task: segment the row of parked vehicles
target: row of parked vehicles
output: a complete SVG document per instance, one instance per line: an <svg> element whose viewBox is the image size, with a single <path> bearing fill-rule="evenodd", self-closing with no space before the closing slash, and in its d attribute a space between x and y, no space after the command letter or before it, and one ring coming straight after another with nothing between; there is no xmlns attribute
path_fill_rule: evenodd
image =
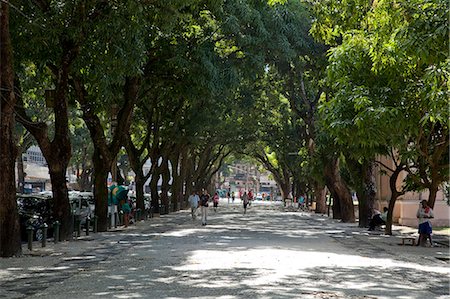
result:
<svg viewBox="0 0 450 299"><path fill-rule="evenodd" d="M27 240L27 228L33 228L33 239L40 241L44 235L43 228L44 222L48 227L47 236L53 236L53 225L54 221L53 214L53 208L54 204L52 194L51 192L45 191L40 193L28 194L17 194L16 196L22 240ZM86 218L94 215L95 206L94 199L92 192L69 191L69 198L72 215L79 217L82 225L86 222Z"/></svg>
<svg viewBox="0 0 450 299"><path fill-rule="evenodd" d="M48 225L47 236L51 237L53 234L53 225L54 221L53 214L53 201L52 192L45 191L40 193L28 194L18 194L16 195L21 231L21 237L23 241L27 240L27 228L29 227L33 228L33 240L41 241L44 236L43 227L44 223ZM84 226L88 218L92 219L95 212L95 202L93 193L91 192L69 191L69 200L71 208L71 211L75 221L80 221L82 226ZM149 194L145 194L144 199L145 209L150 211L151 207L151 200ZM135 208L136 197L130 190L127 197L130 200L131 206Z"/></svg>

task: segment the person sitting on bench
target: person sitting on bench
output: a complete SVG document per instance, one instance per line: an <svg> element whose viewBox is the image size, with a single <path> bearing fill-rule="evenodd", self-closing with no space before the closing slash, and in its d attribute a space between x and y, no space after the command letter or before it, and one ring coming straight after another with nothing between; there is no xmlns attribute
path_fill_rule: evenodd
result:
<svg viewBox="0 0 450 299"><path fill-rule="evenodd" d="M383 213L381 213L377 210L374 209L374 213L369 223L369 231L373 231L377 225L378 226L385 225L387 217L388 209L389 208L385 207L383 209Z"/></svg>

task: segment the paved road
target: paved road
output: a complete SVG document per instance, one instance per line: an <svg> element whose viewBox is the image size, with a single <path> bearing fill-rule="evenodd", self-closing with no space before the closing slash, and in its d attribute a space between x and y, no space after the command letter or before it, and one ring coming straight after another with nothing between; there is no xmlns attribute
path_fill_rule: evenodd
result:
<svg viewBox="0 0 450 299"><path fill-rule="evenodd" d="M92 235L71 243L51 244L45 249L37 249L33 255L0 260L0 298L450 298L449 286L450 272L448 261L448 247L426 248L399 245L401 231L396 231L396 236L384 236L379 233L370 233L354 224L343 224L323 216L301 212L286 212L279 206L254 204L244 216L238 203L228 206L223 201L218 212L209 211L208 226L202 227L199 219L192 221L188 212L184 211L143 222L124 230Z"/></svg>

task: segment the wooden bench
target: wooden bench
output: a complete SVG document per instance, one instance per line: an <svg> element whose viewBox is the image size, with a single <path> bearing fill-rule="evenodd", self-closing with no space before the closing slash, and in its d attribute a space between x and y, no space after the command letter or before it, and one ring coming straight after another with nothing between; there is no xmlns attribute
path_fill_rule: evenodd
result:
<svg viewBox="0 0 450 299"><path fill-rule="evenodd" d="M414 237L402 237L402 245L409 245L407 244L414 246L416 245L416 238Z"/></svg>

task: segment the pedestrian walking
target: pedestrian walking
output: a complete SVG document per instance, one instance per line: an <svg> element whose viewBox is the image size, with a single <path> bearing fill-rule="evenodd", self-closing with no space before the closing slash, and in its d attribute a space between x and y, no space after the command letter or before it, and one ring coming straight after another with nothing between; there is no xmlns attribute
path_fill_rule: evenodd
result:
<svg viewBox="0 0 450 299"><path fill-rule="evenodd" d="M233 204L235 200L235 193L234 190L231 194L232 202Z"/></svg>
<svg viewBox="0 0 450 299"><path fill-rule="evenodd" d="M217 191L216 193L215 191L215 193L213 197L213 202L214 212L217 212L217 208L219 203L219 198L220 198Z"/></svg>
<svg viewBox="0 0 450 299"><path fill-rule="evenodd" d="M200 197L201 210L202 218L202 225L205 226L207 225L207 211L209 203L209 196L206 191L207 190L203 190L202 193L202 195Z"/></svg>
<svg viewBox="0 0 450 299"><path fill-rule="evenodd" d="M197 219L196 218L197 211L200 199L196 191L192 191L192 193L189 197L188 199L191 209L191 215L193 220Z"/></svg>
<svg viewBox="0 0 450 299"><path fill-rule="evenodd" d="M230 193L228 190L226 195L227 197L227 203L229 206L230 200Z"/></svg>
<svg viewBox="0 0 450 299"><path fill-rule="evenodd" d="M254 198L254 196L252 190L249 190L248 195L248 204L250 207L252 202Z"/></svg>
<svg viewBox="0 0 450 299"><path fill-rule="evenodd" d="M241 198L243 203L244 211L244 215L246 214L247 206L249 202L249 198L248 197L247 192L244 192L244 193Z"/></svg>
<svg viewBox="0 0 450 299"><path fill-rule="evenodd" d="M427 200L422 200L417 211L416 216L418 218L419 224L418 233L419 231L419 237L418 244L416 245L420 245L425 246L427 239L428 237L430 241L430 245L433 246L432 237L431 238L432 232L432 226L430 220L432 218L434 218L433 210L429 207Z"/></svg>

